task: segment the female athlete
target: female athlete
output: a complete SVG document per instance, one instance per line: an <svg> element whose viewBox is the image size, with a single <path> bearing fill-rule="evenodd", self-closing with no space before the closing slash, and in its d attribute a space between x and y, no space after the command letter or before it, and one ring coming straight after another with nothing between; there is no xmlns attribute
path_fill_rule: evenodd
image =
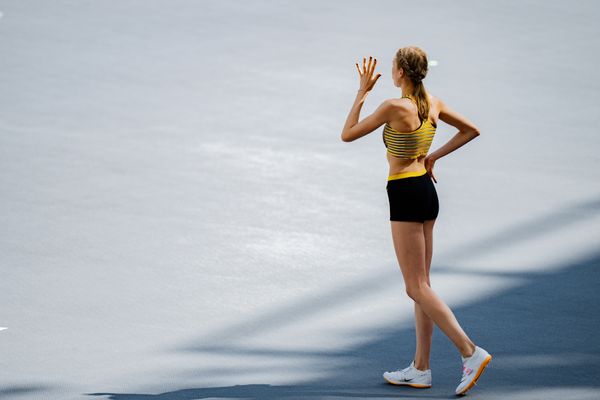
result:
<svg viewBox="0 0 600 400"><path fill-rule="evenodd" d="M377 61L374 57L363 58L362 68L356 63L360 79L360 86L354 103L343 128L341 138L345 142L351 142L364 136L384 125L382 134L389 166L386 190L388 195L392 236L395 251L403 277L407 294L414 302L416 333L416 349L414 357L409 366L403 369L383 374L384 379L392 384L424 388L431 387L430 353L434 323L448 336L460 353L463 367L461 380L454 393L461 396L473 387L492 357L485 349L474 344L460 326L452 311L431 288L429 274L432 256L433 228L439 209L438 196L432 180L437 184L433 169L436 161L480 135L478 128L468 119L450 108L440 99L427 92L423 82L428 70L427 54L417 46L399 48L392 62L392 77L394 85L401 89L402 97L387 99L370 115L359 122L360 110L367 96L381 75L373 76ZM443 146L428 154L439 120L457 128L458 132Z"/></svg>

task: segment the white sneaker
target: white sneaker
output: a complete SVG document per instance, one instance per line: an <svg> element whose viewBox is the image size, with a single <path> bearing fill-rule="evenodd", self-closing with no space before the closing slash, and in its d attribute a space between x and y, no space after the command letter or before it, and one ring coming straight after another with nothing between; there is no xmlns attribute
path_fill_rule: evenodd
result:
<svg viewBox="0 0 600 400"><path fill-rule="evenodd" d="M419 370L414 367L415 364L414 359L409 366L401 370L392 372L385 372L383 375L384 379L389 383L396 385L405 385L420 388L427 388L431 387L432 379L431 369L425 370L426 371Z"/></svg>
<svg viewBox="0 0 600 400"><path fill-rule="evenodd" d="M475 351L471 357L461 357L463 365L463 371L461 380L455 391L458 396L464 394L475 385L480 376L489 363L492 357L486 350L478 346L477 345Z"/></svg>

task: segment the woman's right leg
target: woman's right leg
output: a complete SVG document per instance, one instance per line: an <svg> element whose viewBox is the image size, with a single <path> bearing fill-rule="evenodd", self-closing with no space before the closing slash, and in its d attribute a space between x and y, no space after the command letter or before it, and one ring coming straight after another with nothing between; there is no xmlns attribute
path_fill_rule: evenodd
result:
<svg viewBox="0 0 600 400"><path fill-rule="evenodd" d="M422 309L418 302L414 302L416 333L416 349L414 358L415 362L415 367L420 370L425 370L430 369L430 356L433 332L435 323ZM432 220L426 220L423 225L425 241L425 262L427 283L431 286L429 274L432 259L433 239L433 227L436 219Z"/></svg>
<svg viewBox="0 0 600 400"><path fill-rule="evenodd" d="M391 227L394 246L405 284L408 296L418 303L425 314L430 317L457 347L462 356L470 357L475 349L475 345L464 332L450 309L435 293L429 285L426 272L425 239L423 224L418 222L391 221Z"/></svg>

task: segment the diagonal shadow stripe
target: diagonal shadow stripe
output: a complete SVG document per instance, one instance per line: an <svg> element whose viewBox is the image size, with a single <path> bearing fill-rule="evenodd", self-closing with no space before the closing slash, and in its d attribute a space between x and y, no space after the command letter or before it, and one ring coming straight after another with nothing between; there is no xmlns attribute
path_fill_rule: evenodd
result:
<svg viewBox="0 0 600 400"><path fill-rule="evenodd" d="M499 400L504 399L585 400L597 398L600 391L600 337L600 293L597 289L600 282L600 250L590 256L564 265L560 268L544 274L528 274L522 283L495 295L452 309L475 342L490 350L494 357L475 389L467 395L473 399ZM250 384L212 387L183 388L156 394L95 392L86 394L93 396L108 396L108 400L128 400L151 399L169 400L182 399L266 399L330 399L334 398L391 399L457 399L453 392L461 376L459 356L447 337L436 328L433 337L431 360L433 375L433 387L425 390L389 385L382 380L381 373L397 366L406 366L414 353L414 328L391 328L387 330L378 329L375 339L346 350L345 353L322 353L324 364L339 365L341 361L344 368L334 368L319 378L297 385ZM206 371L208 376L224 376L224 366L216 365L213 371ZM270 355L283 358L295 356L289 353L273 351ZM243 371L238 369L234 376L238 379L244 379ZM565 381L565 371L578 371ZM271 367L276 375L278 367Z"/></svg>
<svg viewBox="0 0 600 400"><path fill-rule="evenodd" d="M324 294L296 302L282 307L276 310L235 323L203 336L200 342L209 343L222 341L226 338L234 339L257 333L281 326L294 320L302 319L326 308L335 306L349 298L355 299L370 295L377 290L382 290L398 282L390 279L389 272L383 272L364 278L359 281L330 291ZM441 257L458 258L463 255L473 258L474 254L495 251L504 246L509 246L537 236L546 234L552 230L562 229L569 224L574 224L582 220L590 218L590 214L597 214L600 210L600 197L595 197L590 199L575 203L569 206L536 218L521 222L498 233L492 234L479 240L456 247ZM514 276L536 276L536 273L489 272L475 270L462 270L458 272L450 267L438 266L435 272L461 273L491 275ZM207 344L184 345L168 351L207 351L214 347Z"/></svg>

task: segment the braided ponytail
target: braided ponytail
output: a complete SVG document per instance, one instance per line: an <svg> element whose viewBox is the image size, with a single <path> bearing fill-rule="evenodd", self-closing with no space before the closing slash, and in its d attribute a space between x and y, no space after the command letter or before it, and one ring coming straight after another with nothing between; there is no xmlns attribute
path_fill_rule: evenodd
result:
<svg viewBox="0 0 600 400"><path fill-rule="evenodd" d="M426 53L423 50L416 46L407 46L399 49L396 54L396 59L397 67L403 69L414 86L414 95L416 99L419 117L421 121L427 119L429 114L430 105L426 90L422 81L426 77L428 70L428 61Z"/></svg>

